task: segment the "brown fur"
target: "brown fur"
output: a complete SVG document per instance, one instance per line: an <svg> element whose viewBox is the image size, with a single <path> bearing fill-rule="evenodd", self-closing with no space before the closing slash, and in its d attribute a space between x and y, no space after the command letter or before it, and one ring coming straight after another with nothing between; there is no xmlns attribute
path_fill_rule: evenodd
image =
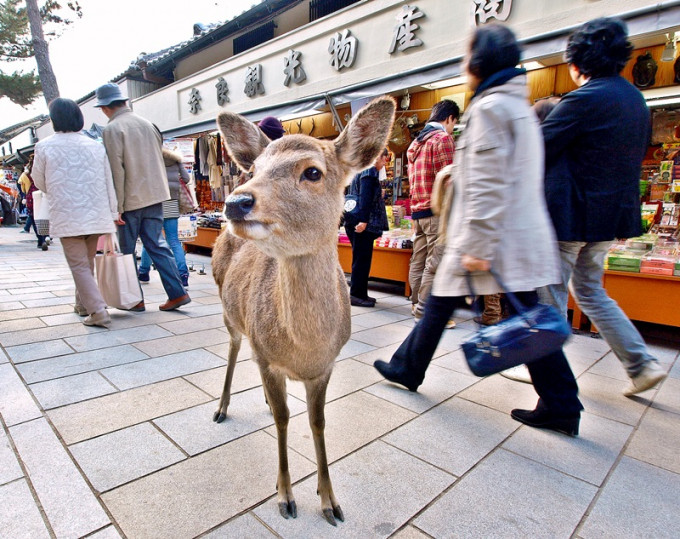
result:
<svg viewBox="0 0 680 539"><path fill-rule="evenodd" d="M344 188L352 174L371 165L385 145L394 118L395 104L391 98L379 98L362 109L335 141L316 140L305 135L289 135L271 143L253 124L236 114L225 112L218 116L217 122L230 155L242 170L251 171L253 178L233 191L227 201L228 206L245 196L253 198L252 208L245 216L231 219L214 246L212 264L214 277L220 289L225 324L231 336L227 374L221 401L213 419L219 422L225 417L229 403L231 381L242 334L247 335L261 373L265 395L273 413L278 432L279 464L277 487L280 513L286 518L296 515L287 458L287 427L289 414L286 402L286 377L304 382L306 388L309 419L314 439L318 470L318 488L324 516L333 525L344 517L333 492L328 471L324 437L324 409L326 389L336 357L349 338L351 331L349 294L337 252L337 226L342 210ZM310 181L303 173L313 167L322 173L317 181Z"/></svg>

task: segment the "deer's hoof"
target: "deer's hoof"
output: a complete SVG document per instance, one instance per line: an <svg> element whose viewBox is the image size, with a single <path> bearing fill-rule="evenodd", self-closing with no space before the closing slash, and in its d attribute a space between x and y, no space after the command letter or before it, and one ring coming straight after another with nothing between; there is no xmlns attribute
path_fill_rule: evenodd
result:
<svg viewBox="0 0 680 539"><path fill-rule="evenodd" d="M326 508L328 509L323 509L323 514L326 521L330 524L334 526L337 526L335 515L334 516L335 511L332 509Z"/></svg>
<svg viewBox="0 0 680 539"><path fill-rule="evenodd" d="M278 503L280 513L283 518L288 519L289 516L293 518L297 518L297 512L296 501L292 500L288 502L280 502Z"/></svg>
<svg viewBox="0 0 680 539"><path fill-rule="evenodd" d="M214 413L213 417L213 421L219 423L221 423L226 418L226 414L223 413L219 411L218 411Z"/></svg>

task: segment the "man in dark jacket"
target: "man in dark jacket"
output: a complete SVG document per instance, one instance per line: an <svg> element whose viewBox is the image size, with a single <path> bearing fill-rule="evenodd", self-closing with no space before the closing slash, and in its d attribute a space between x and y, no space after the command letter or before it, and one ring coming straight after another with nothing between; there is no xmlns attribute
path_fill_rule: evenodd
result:
<svg viewBox="0 0 680 539"><path fill-rule="evenodd" d="M630 396L651 388L666 376L655 358L651 356L640 334L616 303L608 297L602 285L604 259L613 239L634 237L641 234L639 183L641 164L649 142L650 130L649 112L641 92L619 75L632 52L625 24L617 19L600 18L586 23L570 37L565 55L572 78L579 88L564 97L542 124L546 151L546 171L545 184L547 203L560 245L563 284L548 287L549 296L566 316L569 280L577 304L596 326L626 369L632 382L623 394Z"/></svg>

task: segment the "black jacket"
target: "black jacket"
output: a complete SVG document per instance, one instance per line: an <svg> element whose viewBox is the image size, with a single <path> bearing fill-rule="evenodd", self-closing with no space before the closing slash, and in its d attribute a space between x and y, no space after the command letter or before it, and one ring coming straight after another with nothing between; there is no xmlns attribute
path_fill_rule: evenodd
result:
<svg viewBox="0 0 680 539"><path fill-rule="evenodd" d="M350 188L350 192L358 195L358 209L357 216L358 222L363 222L367 223L366 231L367 230L381 236L383 231L389 229L387 217L379 179L379 175L378 171L375 167L371 167L354 176Z"/></svg>
<svg viewBox="0 0 680 539"><path fill-rule="evenodd" d="M650 115L643 96L635 87L620 76L591 79L588 83L565 96L542 124L546 154L545 192L549 211L559 240L593 242L633 237L641 234L641 222L639 184L641 166L650 138Z"/></svg>

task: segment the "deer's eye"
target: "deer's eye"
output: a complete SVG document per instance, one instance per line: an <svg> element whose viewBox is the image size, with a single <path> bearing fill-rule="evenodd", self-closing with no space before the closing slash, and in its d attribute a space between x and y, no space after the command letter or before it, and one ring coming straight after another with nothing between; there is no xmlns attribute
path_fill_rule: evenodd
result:
<svg viewBox="0 0 680 539"><path fill-rule="evenodd" d="M301 176L301 180L305 180L313 182L319 181L322 177L322 173L318 168L314 167L310 167L305 169Z"/></svg>

